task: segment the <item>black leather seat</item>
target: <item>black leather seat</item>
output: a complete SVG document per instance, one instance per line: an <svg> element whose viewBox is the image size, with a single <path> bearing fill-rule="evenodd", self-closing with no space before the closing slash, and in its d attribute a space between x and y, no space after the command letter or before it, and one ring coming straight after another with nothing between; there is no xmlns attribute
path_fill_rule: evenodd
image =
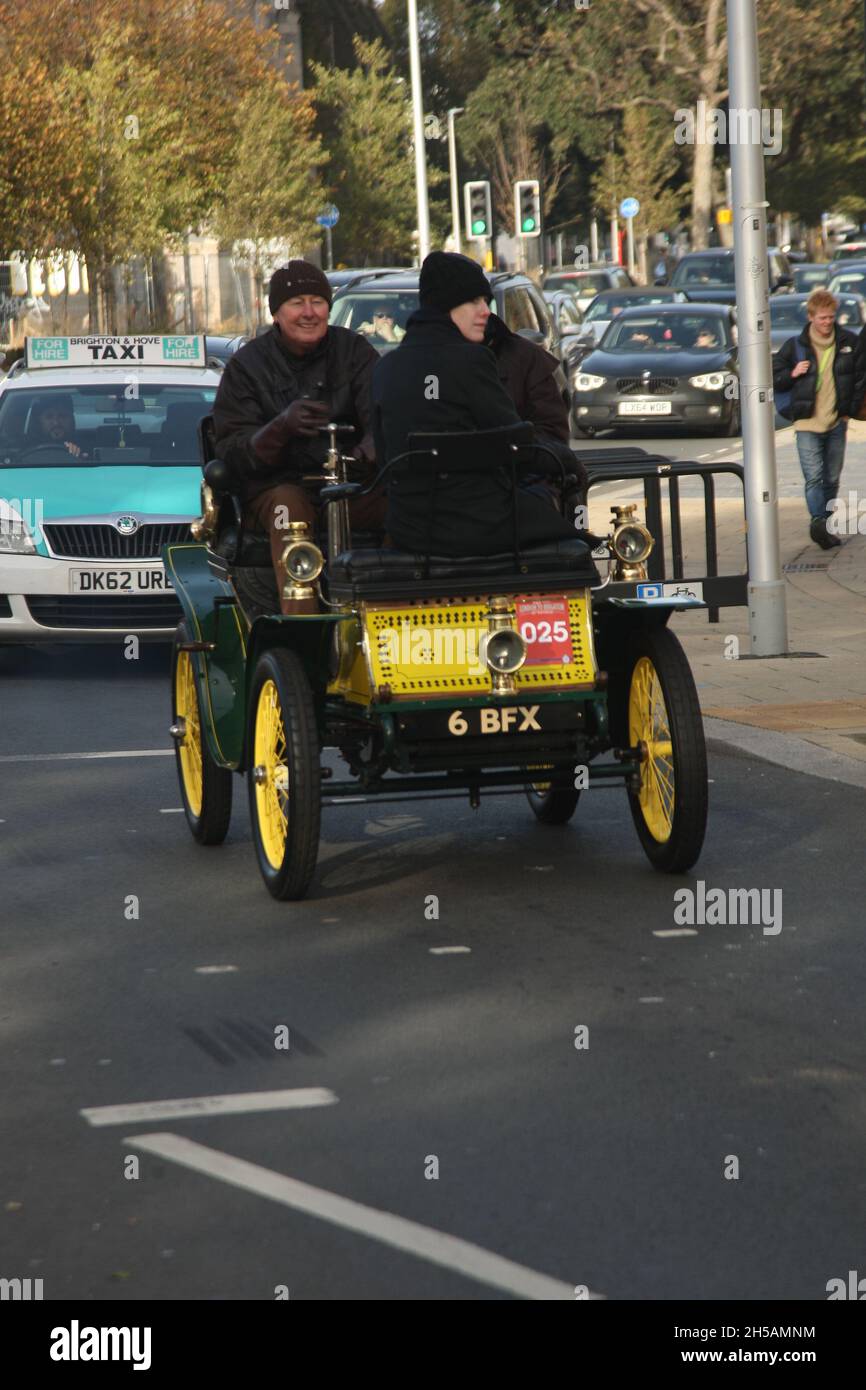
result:
<svg viewBox="0 0 866 1390"><path fill-rule="evenodd" d="M518 563L513 551L485 556L461 557L424 556L390 549L353 550L340 555L327 571L328 594L333 600L356 601L361 599L388 598L438 597L464 590L489 589L493 580L497 592L523 592L530 583L534 592L597 584L598 577L587 543L575 538L547 542L521 549Z"/></svg>

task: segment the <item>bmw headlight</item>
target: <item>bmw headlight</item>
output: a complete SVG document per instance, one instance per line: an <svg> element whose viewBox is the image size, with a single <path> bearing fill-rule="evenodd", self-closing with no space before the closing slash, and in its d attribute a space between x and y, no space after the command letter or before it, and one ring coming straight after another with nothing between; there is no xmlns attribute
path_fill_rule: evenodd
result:
<svg viewBox="0 0 866 1390"><path fill-rule="evenodd" d="M32 532L19 511L7 501L0 499L0 552L31 555L37 552Z"/></svg>
<svg viewBox="0 0 866 1390"><path fill-rule="evenodd" d="M689 377L689 384L694 387L706 390L719 390L723 389L726 383L726 374L722 372L712 372Z"/></svg>
<svg viewBox="0 0 866 1390"><path fill-rule="evenodd" d="M601 376L587 373L579 372L575 374L573 381L574 389L578 391L586 391L595 390L601 388L605 383L606 378Z"/></svg>

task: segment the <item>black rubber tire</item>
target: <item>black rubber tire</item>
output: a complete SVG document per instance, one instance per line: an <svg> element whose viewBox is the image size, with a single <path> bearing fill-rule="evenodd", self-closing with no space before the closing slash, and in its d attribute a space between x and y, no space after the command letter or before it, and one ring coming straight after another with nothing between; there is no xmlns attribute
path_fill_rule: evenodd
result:
<svg viewBox="0 0 866 1390"><path fill-rule="evenodd" d="M196 685L196 699L199 727L198 740L202 765L202 802L200 812L196 815L190 803L182 767L179 744L175 741L175 761L185 817L193 838L201 845L210 846L222 844L227 834L231 818L232 804L232 772L217 765L210 754L206 740L202 735L203 719L199 690ZM179 655L178 644L190 641L185 623L179 623L172 654L172 723L176 722L178 716L176 704L176 676Z"/></svg>
<svg viewBox="0 0 866 1390"><path fill-rule="evenodd" d="M546 825L561 825L566 823L574 816L580 797L580 790L573 787L573 776L567 771L561 770L553 774L545 792L539 793L530 786L526 787L526 794L529 805L539 822Z"/></svg>
<svg viewBox="0 0 866 1390"><path fill-rule="evenodd" d="M662 872L681 873L692 867L700 855L705 835L708 810L708 787L706 749L701 711L689 663L677 638L665 626L636 634L631 641L627 690L631 685L632 673L640 657L647 656L654 666L662 689L671 737L674 786L674 813L669 837L661 842L651 833L643 814L638 793L628 790L631 813L643 848L654 868Z"/></svg>
<svg viewBox="0 0 866 1390"><path fill-rule="evenodd" d="M253 838L260 870L268 890L275 899L282 901L301 899L306 895L315 871L319 848L321 821L321 775L319 737L311 687L298 654L284 648L273 648L261 654L252 679L249 708L247 781ZM259 825L254 775L256 714L262 687L271 679L276 687L285 736L288 779L287 828L282 862L277 869L272 865L264 849Z"/></svg>

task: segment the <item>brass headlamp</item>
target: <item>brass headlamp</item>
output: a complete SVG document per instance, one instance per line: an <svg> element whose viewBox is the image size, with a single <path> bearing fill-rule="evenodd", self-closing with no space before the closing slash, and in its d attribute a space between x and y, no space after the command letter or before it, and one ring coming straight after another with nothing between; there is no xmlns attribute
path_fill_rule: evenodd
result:
<svg viewBox="0 0 866 1390"><path fill-rule="evenodd" d="M281 596L289 601L316 597L317 587L315 583L324 568L324 559L321 551L309 538L309 528L306 522L295 521L288 524L288 534L280 562L287 573Z"/></svg>
<svg viewBox="0 0 866 1390"><path fill-rule="evenodd" d="M610 541L610 548L615 558L611 578L615 581L643 580L647 578L646 562L654 546L654 538L646 526L636 520L637 504L612 506L614 531Z"/></svg>
<svg viewBox="0 0 866 1390"><path fill-rule="evenodd" d="M527 654L526 641L513 625L517 614L507 597L492 597L489 602L489 609L485 616L488 630L484 644L484 654L487 665L492 674L492 689L494 694L513 694L516 690L513 674L524 664Z"/></svg>

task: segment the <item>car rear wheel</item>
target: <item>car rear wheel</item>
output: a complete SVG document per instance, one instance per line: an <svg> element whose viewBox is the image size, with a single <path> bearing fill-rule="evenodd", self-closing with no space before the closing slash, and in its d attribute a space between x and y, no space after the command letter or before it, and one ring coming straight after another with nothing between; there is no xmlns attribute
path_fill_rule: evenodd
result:
<svg viewBox="0 0 866 1390"><path fill-rule="evenodd" d="M229 827L232 804L232 773L218 765L210 755L204 733L200 700L195 678L191 654L179 648L190 640L186 626L182 622L177 629L173 654L172 688L173 692L173 722L176 764L184 812L192 835L201 845L217 845L224 841Z"/></svg>
<svg viewBox="0 0 866 1390"><path fill-rule="evenodd" d="M526 789L527 800L536 817L543 825L559 825L567 823L575 813L580 796L580 790L573 786L573 775L570 770L557 769L553 774L550 781L544 782L540 781L530 784Z"/></svg>
<svg viewBox="0 0 866 1390"><path fill-rule="evenodd" d="M627 718L629 746L641 748L640 788L628 792L632 816L645 853L656 869L667 872L684 872L698 859L705 835L708 801L706 750L701 712L690 666L676 637L664 627L636 635L632 644Z"/></svg>
<svg viewBox="0 0 866 1390"><path fill-rule="evenodd" d="M250 702L248 791L254 843L262 876L271 895L280 901L305 897L316 867L320 837L321 781L318 732L310 684L298 655L285 649L275 648L262 654L253 677Z"/></svg>

